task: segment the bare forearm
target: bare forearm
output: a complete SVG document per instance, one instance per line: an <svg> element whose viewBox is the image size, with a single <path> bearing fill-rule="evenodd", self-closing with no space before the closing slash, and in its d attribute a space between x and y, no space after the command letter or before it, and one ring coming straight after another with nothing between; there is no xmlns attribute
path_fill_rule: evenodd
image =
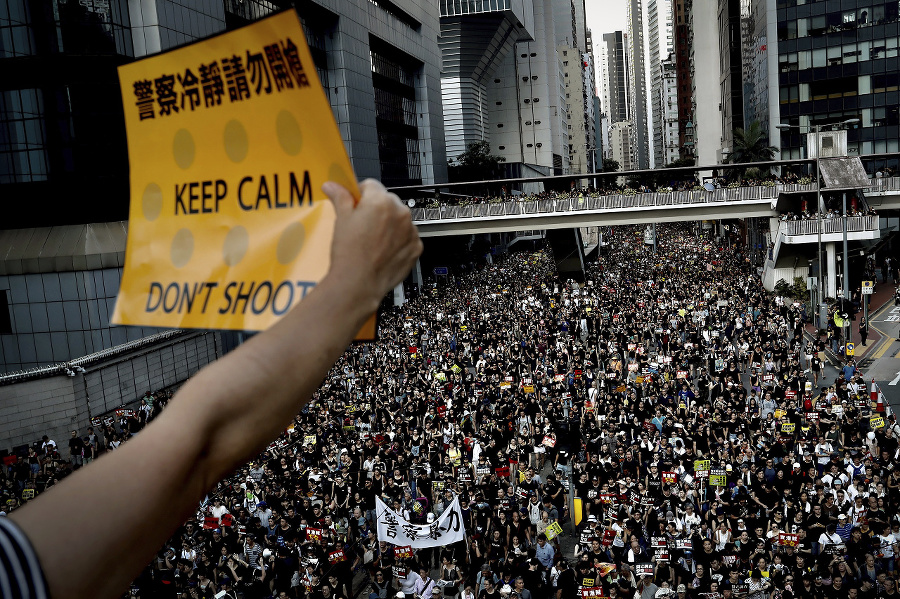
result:
<svg viewBox="0 0 900 599"><path fill-rule="evenodd" d="M248 341L224 360L217 362L192 379L179 395L194 414L205 415L208 451L204 461L212 481L218 480L260 451L287 426L307 402L330 368L351 341L366 319L377 307L377 302L353 293L333 277L325 280L304 302L304 310L293 310L274 327Z"/></svg>
<svg viewBox="0 0 900 599"><path fill-rule="evenodd" d="M351 307L350 290L334 281L326 281L304 300L303 308L291 311L282 321L191 379L154 424L112 453L63 482L34 503L13 514L35 545L55 597L92 597L117 596L182 522L191 516L200 499L219 480L256 454L292 420L364 321L371 302ZM74 548L61 556L50 545Z"/></svg>

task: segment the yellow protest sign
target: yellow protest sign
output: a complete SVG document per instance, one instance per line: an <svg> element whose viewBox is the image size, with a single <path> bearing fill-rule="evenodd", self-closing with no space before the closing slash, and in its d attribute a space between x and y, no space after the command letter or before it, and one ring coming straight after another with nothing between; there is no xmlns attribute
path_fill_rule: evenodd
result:
<svg viewBox="0 0 900 599"><path fill-rule="evenodd" d="M296 12L284 11L239 29L119 67L128 143L131 202L125 266L113 323L164 327L260 330L269 327L312 290L328 271L335 213L320 187L327 181L336 181L359 197L355 176L318 76ZM358 337L374 337L374 317Z"/></svg>
<svg viewBox="0 0 900 599"><path fill-rule="evenodd" d="M305 435L304 438L303 444L306 445L315 445L317 441L317 439L316 435Z"/></svg>
<svg viewBox="0 0 900 599"><path fill-rule="evenodd" d="M793 423L782 423L781 426L781 432L786 433L794 433L795 429L795 424Z"/></svg>
<svg viewBox="0 0 900 599"><path fill-rule="evenodd" d="M726 486L727 479L726 475L717 474L715 475L710 475L709 482L710 486L718 486L722 487Z"/></svg>
<svg viewBox="0 0 900 599"><path fill-rule="evenodd" d="M557 522L553 522L552 524L548 525L545 531L546 536L548 540L551 540L563 532L561 525Z"/></svg>
<svg viewBox="0 0 900 599"><path fill-rule="evenodd" d="M885 426L884 417L870 417L870 428L875 429L882 428Z"/></svg>
<svg viewBox="0 0 900 599"><path fill-rule="evenodd" d="M535 389L534 385L524 385L524 391L526 394L530 394L535 393Z"/></svg>

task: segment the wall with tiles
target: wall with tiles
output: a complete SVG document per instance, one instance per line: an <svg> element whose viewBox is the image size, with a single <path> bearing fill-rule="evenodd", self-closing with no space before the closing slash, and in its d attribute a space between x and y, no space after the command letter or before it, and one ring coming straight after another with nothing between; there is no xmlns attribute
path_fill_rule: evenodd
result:
<svg viewBox="0 0 900 599"><path fill-rule="evenodd" d="M120 284L121 268L108 268L84 271L0 276L0 294L5 294L10 314L11 334L0 334L0 373L9 372L66 361L160 332L156 328L111 326L109 322Z"/></svg>

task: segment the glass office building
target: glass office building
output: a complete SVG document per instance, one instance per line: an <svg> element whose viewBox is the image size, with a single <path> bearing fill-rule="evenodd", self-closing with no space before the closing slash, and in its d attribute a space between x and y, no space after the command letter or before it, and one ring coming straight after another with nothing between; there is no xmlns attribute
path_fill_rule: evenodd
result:
<svg viewBox="0 0 900 599"><path fill-rule="evenodd" d="M896 0L888 3L868 0L830 0L826 2L807 2L803 0L777 0L778 82L780 122L800 127L781 133L782 158L799 158L804 156L805 132L816 125L835 124L850 118L859 118L861 123L847 134L850 155L900 151L900 11Z"/></svg>

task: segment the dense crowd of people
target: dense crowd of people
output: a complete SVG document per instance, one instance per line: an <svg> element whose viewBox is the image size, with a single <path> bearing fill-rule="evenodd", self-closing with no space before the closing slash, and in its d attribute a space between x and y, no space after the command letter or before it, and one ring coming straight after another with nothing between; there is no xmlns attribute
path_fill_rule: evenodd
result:
<svg viewBox="0 0 900 599"><path fill-rule="evenodd" d="M604 233L610 250L589 266L585 282L560 279L546 251L511 253L483 266L466 268L380 317L378 342L351 345L291 427L257 459L227 479L159 553L131 590L138 597L355 599L360 594L371 599L589 599L593 597L787 598L894 597L900 548L898 429L892 417L873 411L866 382L851 359L835 376L826 376L825 339L806 339L800 306L766 291L746 260L682 225L662 225L656 254L637 228L621 227ZM143 409L63 447L47 442L26 462L2 468L3 490L9 510L53 483L55 478L135 433L163 407L166 398L146 396ZM430 522L458 496L467 535L465 542L425 549L397 547L377 539L376 495L414 524Z"/></svg>

